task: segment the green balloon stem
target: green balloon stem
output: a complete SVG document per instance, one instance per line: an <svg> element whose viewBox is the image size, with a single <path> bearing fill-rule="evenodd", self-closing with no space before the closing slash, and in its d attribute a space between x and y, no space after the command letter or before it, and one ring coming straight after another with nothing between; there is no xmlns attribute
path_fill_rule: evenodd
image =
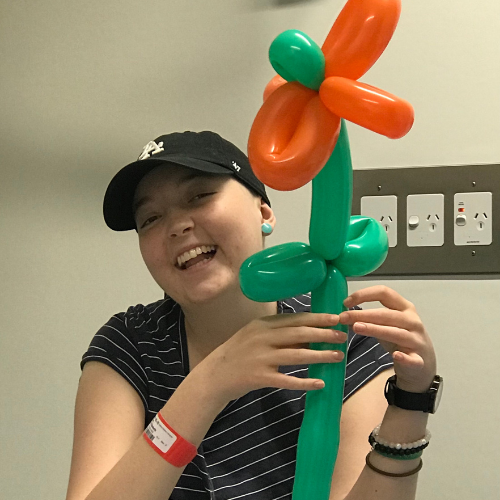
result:
<svg viewBox="0 0 500 500"><path fill-rule="evenodd" d="M342 119L339 136L333 153L323 168L312 181L313 189L309 235L310 246L313 250L327 260L332 260L338 257L343 250L346 242L350 219L352 196L352 167L349 142L346 124Z"/></svg>
<svg viewBox="0 0 500 500"><path fill-rule="evenodd" d="M340 438L340 419L342 408L347 351L347 342L340 347L344 354L344 359L341 363L325 364L314 364L309 366L309 377L324 379L325 387L321 390L307 392L304 416L299 435L295 478L292 499L297 500L328 500L330 492L331 480L337 457ZM346 124L342 119L340 132L334 151L325 166L313 180L312 206L309 236L311 248L328 261L340 256L345 246L349 226L352 194L352 165ZM330 262L327 267L327 277L321 286L312 293L312 312L323 312L339 314L344 310L343 302L347 296L347 283L342 273ZM311 344L311 349L339 349L339 345L321 344ZM339 325L340 330L347 332L347 326Z"/></svg>
<svg viewBox="0 0 500 500"><path fill-rule="evenodd" d="M293 500L329 499L331 480L338 452L340 420L342 408L346 361L346 356L341 363L321 364L309 365L309 378L321 378L325 383L325 387L321 390L308 392L306 396L306 407L298 441L296 472L293 491ZM316 290L312 292L311 312L326 312L334 314L339 314L344 310L343 301L347 295L347 284L344 276L332 264L327 267L327 277L321 286ZM346 354L347 342L341 345L324 343L318 344L311 344L311 348L319 350L341 350ZM339 325L334 328L347 332L347 326Z"/></svg>
<svg viewBox="0 0 500 500"><path fill-rule="evenodd" d="M313 193L310 230L310 244L313 251L323 257L327 263L327 276L322 285L312 292L312 311L339 314L345 309L343 303L348 293L346 275L363 275L376 269L387 256L387 234L380 235L381 225L366 217L351 217L352 185L352 168L349 144L345 121L342 119L339 137L331 157L320 172L313 180ZM325 364L314 364L309 366L309 378L321 378L326 383L323 390L307 392L303 422L299 434L295 479L292 500L329 500L331 481L337 457L340 438L340 418L342 409L347 351L347 342L340 347L344 354L343 363ZM322 344L311 344L311 349L339 349L338 345ZM336 328L347 333L349 327L339 324Z"/></svg>

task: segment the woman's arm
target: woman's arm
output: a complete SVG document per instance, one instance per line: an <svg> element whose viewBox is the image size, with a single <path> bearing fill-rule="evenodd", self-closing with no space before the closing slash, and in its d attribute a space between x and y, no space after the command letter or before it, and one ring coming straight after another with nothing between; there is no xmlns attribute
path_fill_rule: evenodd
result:
<svg viewBox="0 0 500 500"><path fill-rule="evenodd" d="M330 500L342 500L347 496L360 476L365 464L365 458L371 447L368 441L368 437L374 427L380 424L387 408L387 403L383 395L383 389L387 378L393 374L393 370L386 370L358 390L343 404L340 427L340 444L332 480Z"/></svg>
<svg viewBox="0 0 500 500"><path fill-rule="evenodd" d="M328 329L338 322L338 317L327 314L300 313L271 316L252 321L198 364L182 382L160 412L169 425L186 440L198 447L216 417L230 400L236 399L253 390L265 387L285 388L295 390L314 390L322 387L322 381L292 377L279 372L278 366L315 363L338 362L343 358L340 352L310 350L306 347L313 342L343 343L347 334ZM89 362L84 367L78 391L75 415L74 446L67 500L138 500L155 500L169 497L183 470L168 463L151 448L142 436L145 418L142 402L132 386L110 367L99 362Z"/></svg>
<svg viewBox="0 0 500 500"><path fill-rule="evenodd" d="M106 365L98 362L88 362L85 366L81 377L76 399L73 453L68 490L66 500L91 500L119 498L123 500L161 500L169 497L183 470L168 463L151 448L142 436L144 428L145 412L139 396L130 384L120 375ZM186 378L161 411L162 416L180 435L198 447L211 424L222 408L214 400L209 398L204 381L195 375Z"/></svg>
<svg viewBox="0 0 500 500"><path fill-rule="evenodd" d="M338 463L332 479L330 500L402 500L411 500L416 497L417 473L404 477L391 477L374 471L365 464L365 457L369 451L368 436L375 426L382 422L378 437L394 443L410 443L425 437L428 414L421 411L410 411L387 405L384 395L385 382L392 373L386 372L378 376L355 394L344 405L341 424L341 444ZM356 333L377 338L393 357L398 387L409 392L422 393L428 390L436 373L436 358L432 343L413 305L393 290L383 286L375 286L354 293L344 304L349 307L372 301L379 301L386 308L348 311L340 314L340 323L351 325ZM386 457L372 451L369 458L372 465L381 471L391 474L399 474L415 471L421 459L399 460Z"/></svg>
<svg viewBox="0 0 500 500"><path fill-rule="evenodd" d="M388 407L383 393L386 380L394 373L390 370L383 372L352 396L343 406L341 421L341 442L332 481L330 500L370 500L374 499L395 500L412 500L415 496L418 474L402 478L392 478L378 474L365 465L365 458L371 447L368 441L368 437L372 430L383 421L380 436L389 441L396 442L412 442L424 437L428 417L427 413L402 410L392 406ZM387 458L373 452L370 457L371 463L376 467L387 472L400 473L415 469L420 460L400 461Z"/></svg>

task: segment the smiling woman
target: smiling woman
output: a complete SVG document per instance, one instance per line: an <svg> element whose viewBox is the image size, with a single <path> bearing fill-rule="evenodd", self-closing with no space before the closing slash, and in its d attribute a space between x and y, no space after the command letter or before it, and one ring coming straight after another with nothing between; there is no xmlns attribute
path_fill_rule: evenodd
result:
<svg viewBox="0 0 500 500"><path fill-rule="evenodd" d="M294 482L297 439L303 416L306 391L320 391L325 385L322 379L310 378L307 364L342 362L345 353L336 345L348 343L341 444L331 488L331 499L363 499L375 491L383 491L387 499L413 498L419 455L400 463L390 457L373 457L365 468L369 432L383 420L376 438L415 443L425 434L426 413L387 408L383 393L386 369L392 374L392 351L400 363L398 383L408 389L425 390L436 373L433 347L412 305L394 291L378 286L353 294L349 306L355 309L364 301L381 301L386 308L333 315L312 313L310 294L273 302L253 302L242 293L238 275L243 262L261 249L277 223L263 184L255 177L246 156L232 144L213 132L166 134L147 144L138 160L121 169L110 182L104 200L104 216L109 228L119 231L136 229L142 257L152 277L167 295L155 303L135 306L113 316L96 334L81 362L83 371L77 395L73 456L67 500L129 499L160 500L255 498L290 498ZM310 343L329 344L328 350L309 350ZM340 323L354 326L347 334L334 328ZM386 481L391 474L401 479L398 483Z"/></svg>
<svg viewBox="0 0 500 500"><path fill-rule="evenodd" d="M268 204L233 177L231 171L224 174L208 174L183 166L172 164L154 167L138 184L135 196L140 205L135 216L141 253L150 273L163 290L185 308L190 308L192 300L197 303L213 298L214 294L233 295L239 291L239 270L244 260L263 248L264 237L259 228L264 223L274 224L274 216Z"/></svg>

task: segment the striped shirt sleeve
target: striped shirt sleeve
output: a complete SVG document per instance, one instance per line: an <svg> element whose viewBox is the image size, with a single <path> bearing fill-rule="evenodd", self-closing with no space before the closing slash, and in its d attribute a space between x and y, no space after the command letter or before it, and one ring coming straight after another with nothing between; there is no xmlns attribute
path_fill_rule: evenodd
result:
<svg viewBox="0 0 500 500"><path fill-rule="evenodd" d="M91 342L88 349L82 358L80 366L82 370L88 361L97 361L106 364L125 378L135 389L141 398L146 409L148 408L148 378L143 366L138 348L133 336L126 325L124 312L115 315L96 333Z"/></svg>
<svg viewBox="0 0 500 500"><path fill-rule="evenodd" d="M344 390L344 401L348 399L352 394L383 371L389 369L393 366L393 361L391 356L376 339L356 334L350 329L348 336L348 349L346 367L346 374Z"/></svg>

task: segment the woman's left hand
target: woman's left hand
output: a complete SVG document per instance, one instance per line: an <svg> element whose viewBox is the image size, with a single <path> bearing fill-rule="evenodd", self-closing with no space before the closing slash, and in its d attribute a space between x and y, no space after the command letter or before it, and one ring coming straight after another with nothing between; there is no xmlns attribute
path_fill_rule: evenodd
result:
<svg viewBox="0 0 500 500"><path fill-rule="evenodd" d="M413 304L404 298L395 291L385 286L373 286L355 292L344 301L344 305L349 308L368 302L378 301L385 307L374 309L344 311L340 315L340 324L351 325L355 333L376 338L385 349L392 354L394 361L394 369L397 376L397 384L401 389L411 392L424 392L428 390L436 373L436 355L430 338Z"/></svg>

